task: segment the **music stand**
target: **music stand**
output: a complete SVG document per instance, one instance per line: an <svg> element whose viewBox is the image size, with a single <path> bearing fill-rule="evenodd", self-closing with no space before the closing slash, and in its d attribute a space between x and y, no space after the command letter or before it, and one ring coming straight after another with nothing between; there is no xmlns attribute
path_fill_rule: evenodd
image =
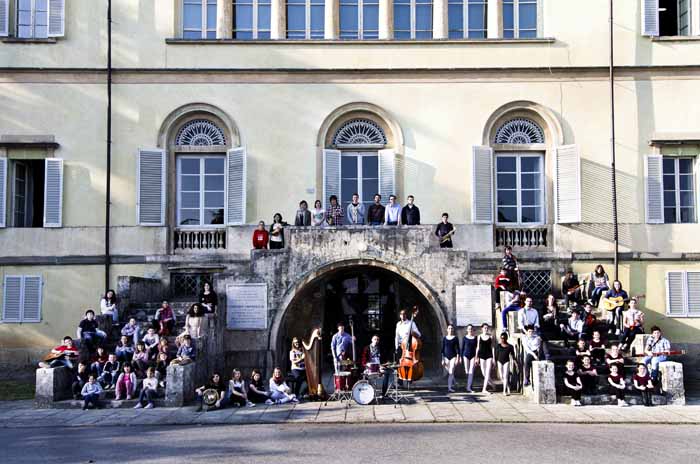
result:
<svg viewBox="0 0 700 464"><path fill-rule="evenodd" d="M401 401L405 401L408 405L409 401L408 398L399 390L398 381L398 375L396 370L390 369L394 376L386 395L381 398L387 398L394 402L394 407L401 403Z"/></svg>

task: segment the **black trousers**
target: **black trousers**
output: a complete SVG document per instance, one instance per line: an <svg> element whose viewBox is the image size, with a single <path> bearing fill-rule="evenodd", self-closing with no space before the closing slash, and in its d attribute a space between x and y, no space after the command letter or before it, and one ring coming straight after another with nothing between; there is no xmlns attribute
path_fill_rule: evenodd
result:
<svg viewBox="0 0 700 464"><path fill-rule="evenodd" d="M306 371L299 369L292 369L291 374L293 381L294 386L293 388L293 392L297 398L300 398L300 395L302 387L307 380L306 377Z"/></svg>
<svg viewBox="0 0 700 464"><path fill-rule="evenodd" d="M583 393L588 394L594 394L596 390L597 382L597 377L588 375L580 375L583 387Z"/></svg>
<svg viewBox="0 0 700 464"><path fill-rule="evenodd" d="M582 391L583 390L575 390L567 387L566 390L570 395L573 399L578 401L581 399Z"/></svg>
<svg viewBox="0 0 700 464"><path fill-rule="evenodd" d="M617 400L625 400L625 389L624 389L611 386L610 385L609 392L611 395L615 395Z"/></svg>

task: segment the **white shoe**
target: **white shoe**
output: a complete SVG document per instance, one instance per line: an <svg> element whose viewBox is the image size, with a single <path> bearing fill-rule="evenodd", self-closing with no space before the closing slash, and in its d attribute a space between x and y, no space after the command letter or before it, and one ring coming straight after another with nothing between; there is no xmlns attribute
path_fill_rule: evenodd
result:
<svg viewBox="0 0 700 464"><path fill-rule="evenodd" d="M471 388L467 388L466 391L468 393L474 393L472 389Z"/></svg>
<svg viewBox="0 0 700 464"><path fill-rule="evenodd" d="M145 407L145 409L152 409L154 408L154 404L152 403L148 403Z"/></svg>
<svg viewBox="0 0 700 464"><path fill-rule="evenodd" d="M141 402L137 403L133 408L134 409L141 409L143 406Z"/></svg>
<svg viewBox="0 0 700 464"><path fill-rule="evenodd" d="M267 405L272 405L276 403L274 402L270 399L266 400L265 403Z"/></svg>
<svg viewBox="0 0 700 464"><path fill-rule="evenodd" d="M255 407L255 403L253 403L249 401L246 404L247 407Z"/></svg>

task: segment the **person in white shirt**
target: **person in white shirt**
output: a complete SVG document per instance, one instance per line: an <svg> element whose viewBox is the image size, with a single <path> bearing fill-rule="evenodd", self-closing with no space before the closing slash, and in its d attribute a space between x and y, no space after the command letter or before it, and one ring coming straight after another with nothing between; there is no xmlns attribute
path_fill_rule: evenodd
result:
<svg viewBox="0 0 700 464"><path fill-rule="evenodd" d="M298 402L297 397L293 394L291 389L285 382L280 368L276 367L273 372L273 376L269 381L269 391L270 399L277 404L284 404L290 402Z"/></svg>
<svg viewBox="0 0 700 464"><path fill-rule="evenodd" d="M106 316L111 317L114 325L118 325L119 318L118 317L118 312L116 295L113 289L109 289L105 294L100 303L101 314Z"/></svg>
<svg viewBox="0 0 700 464"><path fill-rule="evenodd" d="M144 407L145 402L145 409L150 409L154 408L154 400L157 395L158 381L155 375L155 371L153 367L149 367L146 371L146 377L142 381L142 385L137 404L133 408L138 409Z"/></svg>
<svg viewBox="0 0 700 464"><path fill-rule="evenodd" d="M540 353L543 342L542 340L535 332L534 326L530 325L525 327L526 332L526 336L523 340L523 346L525 351L524 366L524 386L528 386L530 383L530 373L532 362L540 360Z"/></svg>
<svg viewBox="0 0 700 464"><path fill-rule="evenodd" d="M583 322L584 321L580 320L578 312L573 311L571 315L566 324L560 324L560 328L563 333L569 337L576 339L579 339L583 331Z"/></svg>
<svg viewBox="0 0 700 464"><path fill-rule="evenodd" d="M393 226L401 224L401 206L396 203L396 196L391 194L389 198L389 202L385 208L385 225L393 225Z"/></svg>
<svg viewBox="0 0 700 464"><path fill-rule="evenodd" d="M525 306L518 311L518 324L519 328L522 333L526 333L526 326L533 326L536 332L539 331L540 326L539 321L539 314L537 310L533 307L533 300L530 296L525 299Z"/></svg>
<svg viewBox="0 0 700 464"><path fill-rule="evenodd" d="M409 333L413 333L414 337L421 338L421 334L415 322L407 319L407 310L401 310L399 314L400 320L396 323L395 338L395 348L398 353L401 347L401 343L408 338Z"/></svg>

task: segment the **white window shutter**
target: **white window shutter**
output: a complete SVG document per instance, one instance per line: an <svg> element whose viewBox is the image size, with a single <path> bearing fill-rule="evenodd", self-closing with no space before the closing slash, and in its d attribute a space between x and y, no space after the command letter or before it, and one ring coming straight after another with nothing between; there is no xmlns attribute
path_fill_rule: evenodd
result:
<svg viewBox="0 0 700 464"><path fill-rule="evenodd" d="M0 157L0 228L6 227L6 217L7 211L6 207L7 201L7 169L8 165L7 158Z"/></svg>
<svg viewBox="0 0 700 464"><path fill-rule="evenodd" d="M686 280L685 272L678 271L667 272L666 284L667 282L667 314L673 316L685 315L686 301L686 290L685 286Z"/></svg>
<svg viewBox="0 0 700 464"><path fill-rule="evenodd" d="M492 224L494 204L493 199L493 152L492 148L484 146L473 146L473 153L472 180L472 222L484 224Z"/></svg>
<svg viewBox="0 0 700 464"><path fill-rule="evenodd" d="M577 223L581 221L581 193L580 170L580 155L577 145L568 145L556 147L555 168L555 186L554 190L555 200L555 223Z"/></svg>
<svg viewBox="0 0 700 464"><path fill-rule="evenodd" d="M44 219L43 223L44 227L62 227L62 209L63 187L63 159L57 158L45 158L45 165L44 205Z"/></svg>
<svg viewBox="0 0 700 464"><path fill-rule="evenodd" d="M4 280L2 320L5 322L21 322L21 317L22 284L22 276L12 276L6 275Z"/></svg>
<svg viewBox="0 0 700 464"><path fill-rule="evenodd" d="M397 195L396 188L396 155L394 149L379 150L379 193L386 204L390 195Z"/></svg>
<svg viewBox="0 0 700 464"><path fill-rule="evenodd" d="M42 287L42 278L39 276L24 276L22 299L22 322L41 322Z"/></svg>
<svg viewBox="0 0 700 464"><path fill-rule="evenodd" d="M7 37L9 34L9 0L0 0L0 37Z"/></svg>
<svg viewBox="0 0 700 464"><path fill-rule="evenodd" d="M322 204L329 207L329 197L335 194L338 198L338 203L341 204L341 153L339 150L325 149L323 151L323 197Z"/></svg>
<svg viewBox="0 0 700 464"><path fill-rule="evenodd" d="M660 155L647 155L645 159L645 187L646 219L646 223L664 223L663 177L663 157Z"/></svg>
<svg viewBox="0 0 700 464"><path fill-rule="evenodd" d="M696 316L700 315L700 272L686 272L687 278L687 301L688 315Z"/></svg>
<svg viewBox="0 0 700 464"><path fill-rule="evenodd" d="M246 224L246 180L247 176L246 171L247 164L246 159L246 151L245 147L238 147L228 151L227 156L227 224L232 225Z"/></svg>
<svg viewBox="0 0 700 464"><path fill-rule="evenodd" d="M642 35L655 37L659 35L659 0L641 0L642 4L642 12L641 16L642 24Z"/></svg>
<svg viewBox="0 0 700 464"><path fill-rule="evenodd" d="M137 170L137 224L145 226L161 226L165 225L166 183L165 184L166 162L165 151L160 149L142 149L138 151Z"/></svg>
<svg viewBox="0 0 700 464"><path fill-rule="evenodd" d="M63 37L65 32L65 0L48 0L48 37Z"/></svg>

